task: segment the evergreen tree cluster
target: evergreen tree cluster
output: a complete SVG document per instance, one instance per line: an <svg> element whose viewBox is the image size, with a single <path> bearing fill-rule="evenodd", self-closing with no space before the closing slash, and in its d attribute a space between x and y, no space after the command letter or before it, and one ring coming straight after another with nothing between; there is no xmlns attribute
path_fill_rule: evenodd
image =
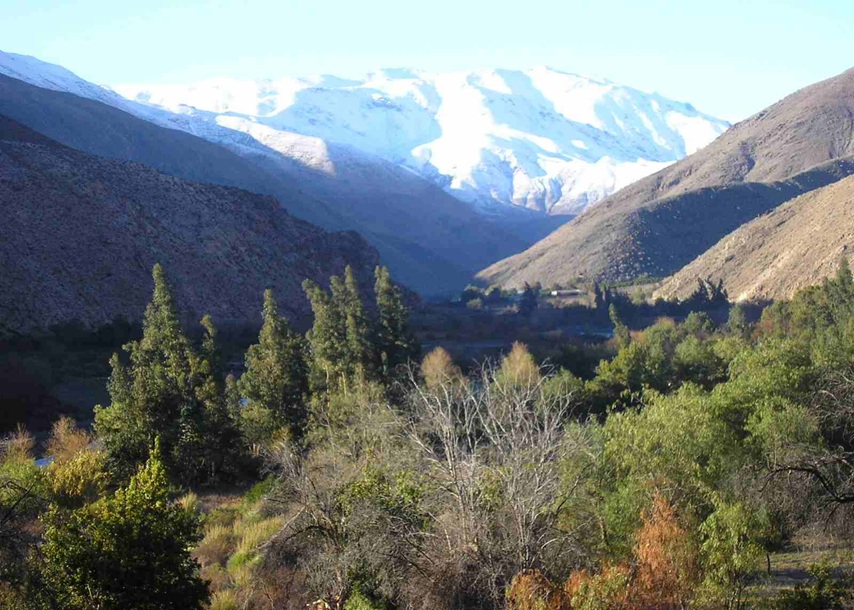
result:
<svg viewBox="0 0 854 610"><path fill-rule="evenodd" d="M420 349L408 327L408 311L400 289L392 281L387 269L378 266L375 273L376 312L374 316L367 313L352 267L347 266L343 279L337 276L331 277L329 292L309 280L303 284L314 314L314 324L308 335L311 354L310 386L314 392L349 392L366 383L376 382L390 384L399 372L400 366L417 357Z"/></svg>
<svg viewBox="0 0 854 610"><path fill-rule="evenodd" d="M272 290L264 292L261 328L257 342L245 354L245 370L238 380L226 376L217 343L217 331L209 315L202 318L203 337L200 345L195 347L182 328L174 297L162 266L154 266L154 292L143 319L142 339L125 344L126 359L114 355L111 360L112 374L109 383L110 405L96 408L96 430L105 445L112 472L125 481L146 460L154 439L159 439L164 462L173 480L186 485L235 478L250 465L250 455L272 439L282 437L299 442L307 422L310 395L328 392L346 392L366 383L391 384L402 365L417 356L419 349L408 325L408 311L400 288L393 283L387 268L376 268L376 310L369 315L351 267L346 268L344 277L332 276L329 293L309 280L304 286L314 314L314 324L306 338L297 333L279 311Z"/></svg>
<svg viewBox="0 0 854 610"><path fill-rule="evenodd" d="M125 344L126 364L116 353L111 360L112 374L108 385L111 401L109 406L96 408L96 431L106 447L112 471L125 480L145 461L155 438L160 438L164 462L177 481L188 483L217 479L238 463L240 435L234 413L229 412L225 398L224 385L216 344L216 330L209 316L203 317L204 339L199 349L195 348L182 329L173 295L162 266L156 265L153 270L154 288L153 297L144 314L142 339Z"/></svg>

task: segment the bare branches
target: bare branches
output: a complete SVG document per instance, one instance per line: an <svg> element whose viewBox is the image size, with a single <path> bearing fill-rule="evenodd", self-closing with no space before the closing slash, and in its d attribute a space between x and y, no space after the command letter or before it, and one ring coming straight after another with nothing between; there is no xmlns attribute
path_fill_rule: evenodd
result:
<svg viewBox="0 0 854 610"><path fill-rule="evenodd" d="M409 438L417 447L437 488L447 495L457 538L447 543L459 551L476 553L482 567L493 571L486 579L503 585L513 573L549 563L547 557L571 547L574 532L562 530L559 525L560 510L575 487L562 487L559 463L565 453L579 448L565 446L568 440L565 429L575 403L573 395L545 392L546 378L539 369L518 374L487 364L469 381L452 378L427 388L418 385L413 372L411 378Z"/></svg>
<svg viewBox="0 0 854 610"><path fill-rule="evenodd" d="M854 368L849 364L846 368L827 371L817 382L817 389L807 410L815 419L818 437L807 441L790 441L786 447L786 455L771 465L771 475L798 473L816 483L825 504L837 506L854 504Z"/></svg>

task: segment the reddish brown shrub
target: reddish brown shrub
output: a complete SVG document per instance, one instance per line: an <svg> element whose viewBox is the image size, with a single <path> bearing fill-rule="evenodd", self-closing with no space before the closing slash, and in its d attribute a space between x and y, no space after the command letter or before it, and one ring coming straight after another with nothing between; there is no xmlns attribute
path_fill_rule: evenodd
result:
<svg viewBox="0 0 854 610"><path fill-rule="evenodd" d="M633 554L635 566L630 595L632 606L639 609L674 610L685 608L693 597L693 592L698 581L697 552L689 531L680 524L675 508L661 494L656 493L650 510L644 514L642 526L637 534Z"/></svg>

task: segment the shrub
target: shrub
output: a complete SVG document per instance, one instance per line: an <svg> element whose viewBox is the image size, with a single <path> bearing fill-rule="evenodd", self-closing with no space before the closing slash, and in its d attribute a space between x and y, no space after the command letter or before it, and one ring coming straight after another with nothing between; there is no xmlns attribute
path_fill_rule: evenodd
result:
<svg viewBox="0 0 854 610"><path fill-rule="evenodd" d="M84 450L72 457L66 459L54 461L47 469L47 474L53 501L66 508L72 508L96 501L105 491L109 483L109 474L106 469L106 454L102 451Z"/></svg>
<svg viewBox="0 0 854 610"><path fill-rule="evenodd" d="M507 610L564 610L567 606L567 600L564 591L557 587L539 570L527 570L517 574L510 583L506 594Z"/></svg>
<svg viewBox="0 0 854 610"><path fill-rule="evenodd" d="M793 590L783 592L771 607L775 610L841 610L850 607L845 601L851 601L852 588L842 580L834 577L832 567L828 564L823 563L812 565L809 570L811 578L810 582L797 584Z"/></svg>
<svg viewBox="0 0 854 610"><path fill-rule="evenodd" d="M43 552L46 577L57 596L60 607L72 610L88 608L134 608L140 610L187 610L201 607L209 598L207 584L199 578L198 563L191 557L188 549L199 540L197 517L169 499L166 472L160 458L159 445L155 445L149 461L131 479L127 487L120 489L114 494L70 512L54 505L44 518L45 528Z"/></svg>

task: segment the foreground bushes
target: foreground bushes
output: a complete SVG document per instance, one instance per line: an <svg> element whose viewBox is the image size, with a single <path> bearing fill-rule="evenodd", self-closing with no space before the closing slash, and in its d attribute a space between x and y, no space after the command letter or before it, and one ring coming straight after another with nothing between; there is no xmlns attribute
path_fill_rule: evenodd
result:
<svg viewBox="0 0 854 610"><path fill-rule="evenodd" d="M841 607L850 593L828 572L817 571L812 582L768 600L755 594L769 553L789 543L800 529L822 522L845 542L854 486L854 372L854 283L844 268L839 277L771 308L755 329L737 315L722 329L702 315L661 321L642 331L630 333L614 310L616 357L600 364L591 380L541 365L518 343L503 359L464 375L445 350L434 350L416 367L400 294L381 270L377 275L377 310L364 306L351 273L331 281L329 291L307 283L316 323L304 340L279 315L271 294L265 295L263 330L247 355L243 379L225 378L210 319L200 346L183 335L163 273L155 272L156 288L140 341L129 345L127 363L115 357L110 406L99 410L95 437L60 421L47 445L55 461L43 469L33 463L33 440L22 432L6 440L0 460L0 601L8 607L277 608L417 609L612 610L773 607ZM254 489L199 516L204 500L178 490L260 478Z"/></svg>

